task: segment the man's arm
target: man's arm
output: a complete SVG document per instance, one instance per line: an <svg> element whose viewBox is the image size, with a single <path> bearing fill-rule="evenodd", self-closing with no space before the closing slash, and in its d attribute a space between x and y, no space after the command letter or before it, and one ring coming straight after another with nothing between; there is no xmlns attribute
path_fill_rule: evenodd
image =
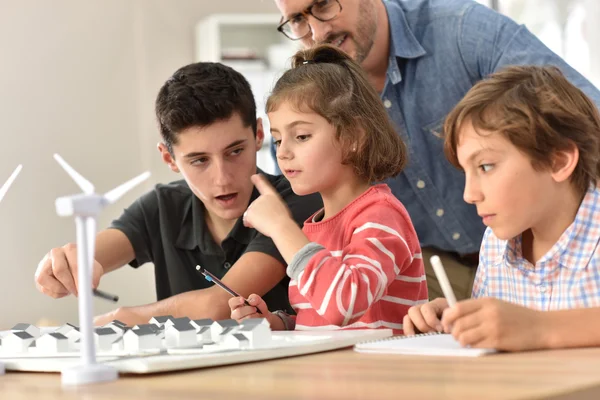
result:
<svg viewBox="0 0 600 400"><path fill-rule="evenodd" d="M509 18L479 4L475 4L465 13L461 24L459 42L460 51L466 67L474 80L478 80L509 65L553 65L559 68L564 73L568 80L580 89L600 107L600 91L590 82L545 45L523 25L519 25Z"/></svg>
<svg viewBox="0 0 600 400"><path fill-rule="evenodd" d="M155 303L133 307L123 307L104 315L97 317L95 321L96 325L103 325L115 319L119 320L130 325L145 323L154 316L169 315L176 317L186 316L192 319L211 318L215 320L228 319L231 312L228 302L231 297L227 292L216 286L210 288L192 291L173 296ZM222 279L225 284L245 298L254 293L262 296L274 287L285 276L285 266L279 261L270 255L259 252L247 252L236 262Z"/></svg>

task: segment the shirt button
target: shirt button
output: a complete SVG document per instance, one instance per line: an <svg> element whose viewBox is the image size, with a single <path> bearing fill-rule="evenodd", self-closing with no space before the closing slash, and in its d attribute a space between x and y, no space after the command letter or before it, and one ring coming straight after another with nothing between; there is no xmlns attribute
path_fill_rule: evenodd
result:
<svg viewBox="0 0 600 400"><path fill-rule="evenodd" d="M392 104L391 100L385 99L383 103L386 109L387 107L387 109L391 108Z"/></svg>
<svg viewBox="0 0 600 400"><path fill-rule="evenodd" d="M420 180L419 180L416 185L419 189L423 189L426 186L424 181Z"/></svg>
<svg viewBox="0 0 600 400"><path fill-rule="evenodd" d="M460 239L461 236L460 233L454 233L452 236L453 240L457 240Z"/></svg>
<svg viewBox="0 0 600 400"><path fill-rule="evenodd" d="M548 288L544 285L540 285L539 287L539 291L543 293L545 293L547 289Z"/></svg>
<svg viewBox="0 0 600 400"><path fill-rule="evenodd" d="M231 267L231 264L229 262L225 262L224 265L225 268L227 269Z"/></svg>
<svg viewBox="0 0 600 400"><path fill-rule="evenodd" d="M437 209L436 214L438 217L442 217L444 214L444 210L442 209Z"/></svg>

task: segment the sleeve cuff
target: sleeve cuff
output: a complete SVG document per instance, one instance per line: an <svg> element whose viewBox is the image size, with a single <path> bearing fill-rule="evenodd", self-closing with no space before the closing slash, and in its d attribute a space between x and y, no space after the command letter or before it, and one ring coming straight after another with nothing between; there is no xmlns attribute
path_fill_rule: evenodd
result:
<svg viewBox="0 0 600 400"><path fill-rule="evenodd" d="M306 245L297 252L292 259L286 270L287 275L292 279L297 279L300 274L306 267L311 258L317 253L326 248L319 244L312 242Z"/></svg>

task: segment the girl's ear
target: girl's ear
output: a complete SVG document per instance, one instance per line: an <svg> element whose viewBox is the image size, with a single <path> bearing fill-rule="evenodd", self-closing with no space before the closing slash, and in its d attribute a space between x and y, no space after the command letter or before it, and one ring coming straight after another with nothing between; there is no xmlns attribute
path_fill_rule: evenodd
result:
<svg viewBox="0 0 600 400"><path fill-rule="evenodd" d="M567 150L556 151L552 158L552 178L557 182L562 182L570 179L579 161L579 148L572 142L571 145Z"/></svg>

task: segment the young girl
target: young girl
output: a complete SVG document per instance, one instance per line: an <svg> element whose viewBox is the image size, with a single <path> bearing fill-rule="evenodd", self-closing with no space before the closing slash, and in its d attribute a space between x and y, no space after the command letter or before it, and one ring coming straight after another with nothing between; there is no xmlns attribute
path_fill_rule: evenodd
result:
<svg viewBox="0 0 600 400"><path fill-rule="evenodd" d="M394 129L380 100L361 68L344 53L334 47L324 45L298 52L293 59L293 68L285 73L276 84L266 106L277 151L278 164L296 194L303 195L317 192L322 196L324 208L308 219L301 231L276 192L261 176L253 175L252 180L261 194L248 208L244 216L245 224L272 238L288 265L287 273L290 278L289 299L297 317L279 311L270 314L262 299L256 295L248 296L249 307L240 296L230 300L231 317L238 320L266 316L274 330L290 330L368 328L390 328L402 333L402 321L410 306L426 302L428 297L420 246L412 223L404 207L385 184L372 184L398 174L406 163L406 147Z"/></svg>

